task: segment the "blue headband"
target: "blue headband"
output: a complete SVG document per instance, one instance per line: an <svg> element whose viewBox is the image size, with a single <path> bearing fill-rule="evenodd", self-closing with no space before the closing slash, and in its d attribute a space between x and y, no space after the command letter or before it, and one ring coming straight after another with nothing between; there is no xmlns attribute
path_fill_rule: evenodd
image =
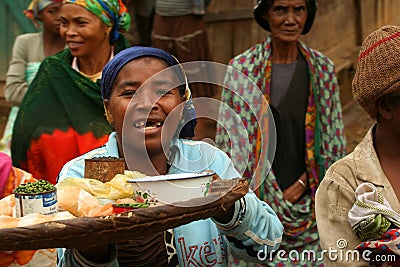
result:
<svg viewBox="0 0 400 267"><path fill-rule="evenodd" d="M180 65L179 61L174 57L165 51L157 48L149 47L135 46L123 50L113 57L113 59L107 63L102 72L101 85L101 94L103 99L109 99L114 82L118 74L125 65L131 61L143 57L156 57L166 62L170 66ZM184 110L183 111L183 119L185 124L180 132L179 137L181 138L194 136L194 130L196 123L196 113L191 98L186 101ZM186 76L182 68L182 72L177 74L186 82ZM186 83L185 88L189 86Z"/></svg>

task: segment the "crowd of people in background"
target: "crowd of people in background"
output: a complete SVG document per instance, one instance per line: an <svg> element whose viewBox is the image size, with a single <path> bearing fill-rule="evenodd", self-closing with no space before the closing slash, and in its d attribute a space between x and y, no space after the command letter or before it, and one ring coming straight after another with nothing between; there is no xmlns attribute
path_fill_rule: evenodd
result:
<svg viewBox="0 0 400 267"><path fill-rule="evenodd" d="M243 176L251 183L252 189L229 210L206 220L198 221L123 244L101 243L91 247L61 250L58 266L186 266L190 263L177 243L178 238L186 240L188 247L206 243L212 244L212 252L220 259L216 266L347 266L348 260L331 259L324 251L338 248L338 240L345 238L347 245L344 251L370 249L373 255L395 255L399 261L400 209L399 197L400 168L400 26L385 26L370 34L362 44L352 88L354 97L375 122L363 140L351 154L347 154L339 86L334 64L330 58L299 40L312 29L318 8L317 0L259 0L253 11L255 21L265 32L265 39L233 57L227 64L223 88L205 83L187 84L186 72L195 76L198 69L182 68L182 63L194 61L212 61L204 16L211 0L33 0L24 12L41 31L18 36L15 40L5 87L6 100L13 104L0 146L0 192L1 197L9 195L16 184L26 180L43 179L55 184L68 177L84 178L84 159L100 156L125 158L126 166L150 175L149 163L158 174L171 174L186 171L197 172L212 169L222 180ZM192 100L199 97L218 99L221 103L217 121L197 116ZM152 113L159 121L132 123L133 142L122 140L124 119L127 113L136 119ZM161 131L165 119L178 107L182 107L172 130L167 133L167 156L163 150ZM270 251L289 251L314 251L314 261L304 257L284 261ZM181 83L165 90L153 75L170 67L175 68L166 77L168 84ZM197 156L205 161L188 166L182 159L196 161ZM365 258L350 266L364 266L369 264ZM213 239L224 236L222 244L213 244ZM140 248L151 243L152 250L144 252ZM267 260L260 259L260 250L268 254ZM216 142L214 146L202 141L206 138ZM232 130L238 127L238 119L244 131ZM176 248L173 254L166 250L168 246ZM137 145L143 137L144 146ZM143 155L150 155L147 163Z"/></svg>

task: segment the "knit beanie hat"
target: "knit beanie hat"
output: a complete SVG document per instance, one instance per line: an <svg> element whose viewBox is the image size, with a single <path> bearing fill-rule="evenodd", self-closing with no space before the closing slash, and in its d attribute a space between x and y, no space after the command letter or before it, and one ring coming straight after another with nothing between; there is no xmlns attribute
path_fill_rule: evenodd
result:
<svg viewBox="0 0 400 267"><path fill-rule="evenodd" d="M384 95L388 94L400 87L400 26L387 25L380 28L369 35L363 42L358 59L358 63L356 72L352 82L352 90L353 96L364 109L372 118L376 118L377 114L377 100Z"/></svg>

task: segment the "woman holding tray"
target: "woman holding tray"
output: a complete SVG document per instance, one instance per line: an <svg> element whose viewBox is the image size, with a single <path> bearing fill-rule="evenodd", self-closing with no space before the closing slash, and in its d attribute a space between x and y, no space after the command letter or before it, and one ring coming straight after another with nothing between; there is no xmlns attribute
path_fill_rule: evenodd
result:
<svg viewBox="0 0 400 267"><path fill-rule="evenodd" d="M59 174L59 181L68 177L84 177L84 160L96 157L115 157L124 158L129 169L142 172L148 175L167 174L213 170L223 179L231 179L240 176L225 153L204 142L185 139L193 136L196 116L191 100L190 92L184 72L176 58L161 49L146 47L133 47L125 50L114 57L104 68L101 89L106 115L109 122L115 129L105 146L96 149L67 163ZM273 210L265 203L259 200L254 193L250 192L223 213L217 214L212 218L192 222L163 233L156 233L152 236L133 239L125 244L118 244L118 248L114 245L106 243L66 250L60 259L60 266L186 266L195 263L199 266L211 265L226 266L228 253L251 262L260 261L260 253L269 253L279 246L283 230L282 226Z"/></svg>

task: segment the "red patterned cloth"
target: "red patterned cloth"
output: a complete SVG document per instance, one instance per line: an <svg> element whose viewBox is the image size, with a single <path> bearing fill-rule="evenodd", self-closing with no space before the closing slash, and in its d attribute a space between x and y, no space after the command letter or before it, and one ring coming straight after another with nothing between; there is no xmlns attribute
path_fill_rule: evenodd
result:
<svg viewBox="0 0 400 267"><path fill-rule="evenodd" d="M382 235L380 239L375 240L371 241L366 241L357 246L356 249L362 252L368 250L372 252L371 254L368 254L368 258L372 260L371 261L372 266L400 266L400 229L391 229Z"/></svg>

